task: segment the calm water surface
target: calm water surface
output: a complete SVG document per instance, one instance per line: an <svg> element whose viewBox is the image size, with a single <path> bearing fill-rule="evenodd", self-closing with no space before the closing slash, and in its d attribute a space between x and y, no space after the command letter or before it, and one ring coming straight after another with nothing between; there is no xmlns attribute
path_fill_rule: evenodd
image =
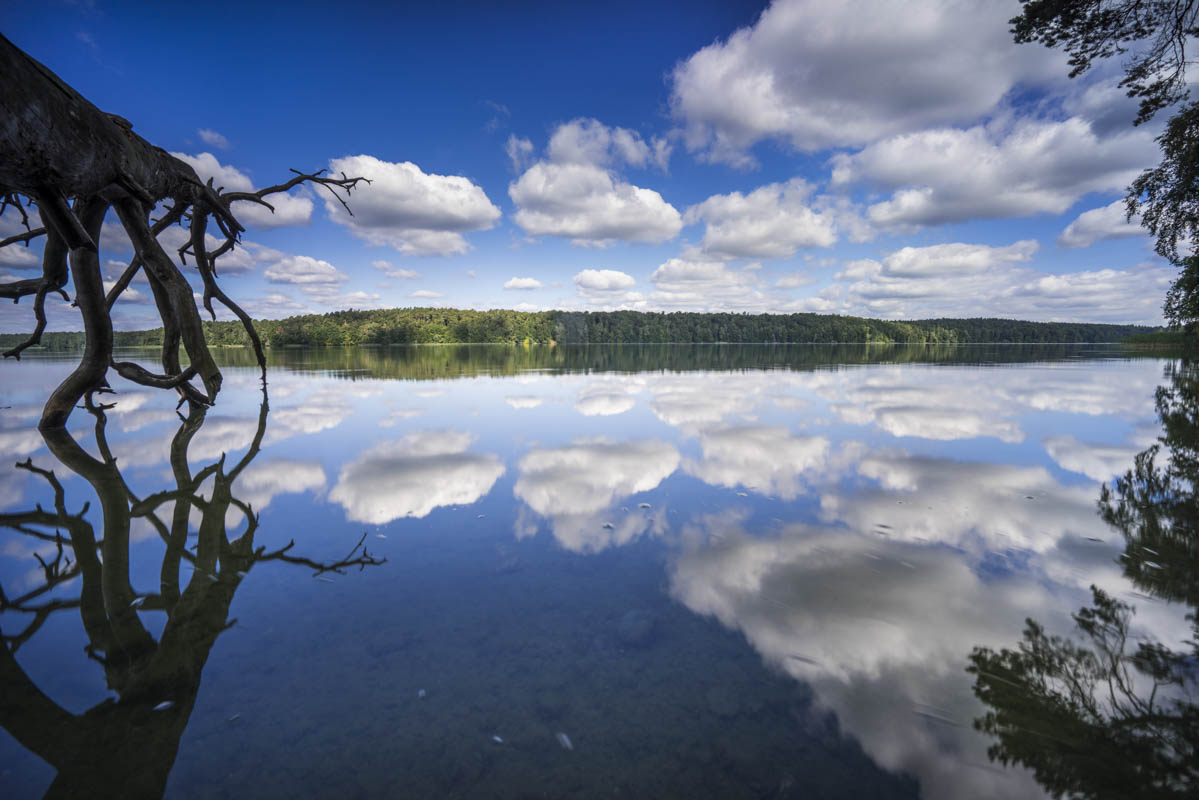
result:
<svg viewBox="0 0 1199 800"><path fill-rule="evenodd" d="M245 352L224 353L226 385L215 409L181 417L168 394L118 383L105 411L76 410L67 434L44 438L34 429L42 401L74 362L50 356L0 364L0 780L4 797L466 797L1029 798L1065 791L1089 797L1189 797L1197 785L1196 532L1196 367L1185 361L1101 347L845 347L450 347L274 352L266 397Z"/></svg>

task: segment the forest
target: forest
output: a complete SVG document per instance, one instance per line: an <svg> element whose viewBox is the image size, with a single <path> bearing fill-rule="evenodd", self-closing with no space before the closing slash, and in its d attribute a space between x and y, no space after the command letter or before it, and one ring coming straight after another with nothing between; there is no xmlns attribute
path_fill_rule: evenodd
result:
<svg viewBox="0 0 1199 800"><path fill-rule="evenodd" d="M944 344L985 343L1087 343L1112 342L1156 330L1147 326L1030 322L1002 319L938 319L901 322L833 315L801 314L664 313L625 311L608 312L469 310L445 308L399 308L378 310L353 310L253 322L266 347L476 343L549 343L572 344L625 343L917 343ZM241 322L203 322L207 344L216 347L245 346L251 344ZM162 345L163 330L115 331L114 344L119 347ZM42 335L42 348L56 351L74 350L83 347L83 332L49 332ZM0 346L9 346L25 337L18 334L0 334Z"/></svg>

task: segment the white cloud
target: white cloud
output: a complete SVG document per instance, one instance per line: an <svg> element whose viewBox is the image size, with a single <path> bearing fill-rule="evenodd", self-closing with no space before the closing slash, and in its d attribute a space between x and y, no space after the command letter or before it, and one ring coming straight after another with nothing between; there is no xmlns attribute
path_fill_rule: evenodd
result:
<svg viewBox="0 0 1199 800"><path fill-rule="evenodd" d="M467 252L470 247L463 233L491 229L502 214L482 189L465 177L427 174L411 162L386 162L367 154L331 160L330 168L333 173L367 177L372 183L361 184L351 198L352 217L335 199L325 198L326 208L331 218L371 244L389 246L406 255L448 255Z"/></svg>
<svg viewBox="0 0 1199 800"><path fill-rule="evenodd" d="M1029 261L1037 250L1037 243L1029 239L1004 247L959 243L902 248L879 261L868 259L851 262L835 277L841 282L821 291L821 298L827 301L826 311L887 318L1000 317L1037 320L1161 324L1160 300L1173 279L1173 270L1152 262L1119 270L1109 269L1063 273L1046 273L1018 265Z"/></svg>
<svg viewBox="0 0 1199 800"><path fill-rule="evenodd" d="M1057 246L1065 248L1079 248L1088 247L1099 241L1140 236L1146 236L1147 232L1136 219L1129 221L1125 209L1125 201L1121 199L1113 202L1109 205L1083 212L1065 228L1057 240Z"/></svg>
<svg viewBox="0 0 1199 800"><path fill-rule="evenodd" d="M611 416L624 413L636 406L636 397L645 387L645 381L637 376L592 376L587 379L586 384L577 396L574 408L585 416Z"/></svg>
<svg viewBox="0 0 1199 800"><path fill-rule="evenodd" d="M632 288L636 282L632 276L618 270L602 269L585 269L576 274L573 279L574 283L581 289L600 292L611 291L626 291Z"/></svg>
<svg viewBox="0 0 1199 800"><path fill-rule="evenodd" d="M422 277L421 273L406 269L395 267L386 260L374 260L371 263L374 268L384 272L387 277L398 279L418 279Z"/></svg>
<svg viewBox="0 0 1199 800"><path fill-rule="evenodd" d="M826 467L830 443L827 438L818 436L795 436L788 428L756 425L707 429L699 437L703 454L701 459L684 461L684 470L708 484L730 488L744 487L757 493L792 500L804 490L803 479Z"/></svg>
<svg viewBox="0 0 1199 800"><path fill-rule="evenodd" d="M758 288L760 281L755 270L735 270L723 261L672 258L660 265L650 277L657 290L649 297L651 301L659 306L710 311L746 310L761 310L771 302Z"/></svg>
<svg viewBox="0 0 1199 800"><path fill-rule="evenodd" d="M341 470L338 482L328 497L344 506L349 519L370 524L383 524L402 517L422 518L441 506L472 504L489 491L506 469L495 455L466 452L474 437L469 433L452 431L421 431L409 434L398 441L383 442L367 450Z"/></svg>
<svg viewBox="0 0 1199 800"><path fill-rule="evenodd" d="M701 245L705 253L730 258L788 258L802 247L829 247L836 241L832 214L815 212L807 203L812 188L799 178L784 183L773 183L760 187L746 195L736 192L724 195L715 195L687 210L683 220L688 224L705 223L705 230Z"/></svg>
<svg viewBox="0 0 1199 800"><path fill-rule="evenodd" d="M966 549L981 556L986 551L1002 552L1013 547L1043 554L1057 547L1062 538L1103 537L1108 530L1094 512L1095 486L1063 486L1043 467L971 462L916 456L900 451L877 451L863 458L857 468L861 475L876 482L877 489L829 490L821 496L821 514L825 520L844 523L854 530L871 531L879 520L888 523L890 538L913 542L931 541Z"/></svg>
<svg viewBox="0 0 1199 800"><path fill-rule="evenodd" d="M791 272L780 277L773 285L777 288L784 289L799 288L813 283L815 279L811 276L807 274L799 272Z"/></svg>
<svg viewBox="0 0 1199 800"><path fill-rule="evenodd" d="M868 219L880 227L900 230L980 218L1001 218L1063 213L1088 192L1122 191L1141 169L1156 159L1152 133L1144 128L1124 130L1108 138L1100 138L1086 120L1077 117L1059 121L1025 119L1006 126L998 124L961 129L945 128L900 135L872 144L856 154L840 154L834 157L833 183L838 186L861 182L894 192L889 199L870 205Z"/></svg>
<svg viewBox="0 0 1199 800"><path fill-rule="evenodd" d="M0 249L0 267L22 270L40 269L42 265L41 254L37 249L33 249L22 244L14 244Z"/></svg>
<svg viewBox="0 0 1199 800"><path fill-rule="evenodd" d="M139 304L147 304L151 302L150 296L128 285L118 297L118 302L134 303ZM116 284L117 281L103 280L103 289L106 294L112 290Z"/></svg>
<svg viewBox="0 0 1199 800"><path fill-rule="evenodd" d="M550 519L555 538L566 548L578 552L595 552L608 546L628 542L654 525L651 515L633 513L613 514L611 507L617 499L654 489L678 468L680 458L676 449L668 443L653 439L633 442L581 441L567 447L532 450L518 462L519 477L514 488L515 495L537 513ZM612 517L616 522L605 519L602 514Z"/></svg>
<svg viewBox="0 0 1199 800"><path fill-rule="evenodd" d="M298 285L302 288L316 286L335 286L347 280L349 276L328 262L307 256L290 255L281 259L266 269L264 275L266 280L273 283L281 283Z"/></svg>
<svg viewBox="0 0 1199 800"><path fill-rule="evenodd" d="M0 266L15 269L36 269L41 267L41 246L39 240L34 240L31 247L24 244L14 244L0 249ZM20 215L14 207L8 206L0 216L0 239L27 232L21 221ZM30 208L25 210L29 217L29 228L36 228L41 226L36 208Z"/></svg>
<svg viewBox="0 0 1199 800"><path fill-rule="evenodd" d="M694 612L718 618L723 625L741 632L768 664L813 688L818 706L835 713L840 729L860 743L867 754L883 768L910 775L919 781L921 796L934 800L979 797L1015 800L1041 796L1032 776L1021 769L992 769L986 751L990 738L974 730L970 722L985 709L973 695L963 665L973 646L1009 646L1019 638L1022 621L1029 615L1045 621L1045 608L1082 601L1086 592L1075 587L1052 594L1024 575L981 577L956 553L947 548L889 541L854 529L790 527L779 535L766 536L745 531L736 521L709 519L691 528L698 537L710 537L710 544L685 550L672 559L669 594ZM931 722L923 714L930 713L948 722Z"/></svg>
<svg viewBox="0 0 1199 800"><path fill-rule="evenodd" d="M248 504L257 512L266 508L276 495L309 492L317 493L323 491L327 483L323 467L318 461L303 461L281 458L253 461L237 480L237 495L240 500Z"/></svg>
<svg viewBox="0 0 1199 800"><path fill-rule="evenodd" d="M643 440L630 442L585 441L561 448L531 450L518 463L519 477L514 488L515 494L535 511L545 516L584 514L605 509L617 498L654 489L679 466L679 454L673 446L663 441Z"/></svg>
<svg viewBox="0 0 1199 800"><path fill-rule="evenodd" d="M198 129L197 134L204 143L210 146L224 150L229 149L231 145L229 141L225 136L214 130L210 129Z"/></svg>
<svg viewBox="0 0 1199 800"><path fill-rule="evenodd" d="M422 289L411 292L409 296L413 298L422 298L431 299L444 297L441 293L435 291Z"/></svg>
<svg viewBox="0 0 1199 800"><path fill-rule="evenodd" d="M1135 457L1141 448L1134 445L1116 445L1082 442L1071 436L1060 435L1047 438L1044 443L1047 451L1057 464L1064 469L1085 475L1097 481L1106 482L1132 468Z"/></svg>
<svg viewBox="0 0 1199 800"><path fill-rule="evenodd" d="M509 186L509 195L518 208L512 219L524 230L532 236L551 235L568 238L579 246L604 246L617 241L659 243L675 237L682 227L681 214L655 191L630 184L606 169L591 164L539 162L531 167Z"/></svg>
<svg viewBox="0 0 1199 800"><path fill-rule="evenodd" d="M676 66L672 74L671 111L683 126L687 147L709 159L744 166L754 163L747 150L759 141L776 138L802 151L865 145L883 137L941 125L967 123L991 112L1018 83L1063 78L1067 70L1060 55L1041 47L1014 45L1007 20L1019 9L989 0L913 2L882 0L844 4L807 0L776 0L753 26L737 31L725 41L709 45Z"/></svg>
<svg viewBox="0 0 1199 800"><path fill-rule="evenodd" d="M576 274L573 279L577 296L590 306L604 310L633 309L645 307L645 297L640 293L632 290L637 282L632 276L618 270L602 269L585 269Z"/></svg>
<svg viewBox="0 0 1199 800"><path fill-rule="evenodd" d="M503 284L504 290L531 290L543 288L543 284L535 278L529 277L513 277Z"/></svg>
<svg viewBox="0 0 1199 800"><path fill-rule="evenodd" d="M265 198L275 211L256 203L244 201L232 203L231 210L238 220L248 227L266 228L305 224L310 220L314 204L303 189L293 189L290 193L276 193ZM190 164L203 182L212 178L216 187L223 187L226 191L249 192L256 190L248 176L231 166L221 164L215 156L208 152L192 155L177 152L171 154Z"/></svg>
<svg viewBox="0 0 1199 800"><path fill-rule="evenodd" d="M556 128L550 139L547 150L549 161L561 164L582 164L596 166L618 166L622 164L637 167L653 165L665 170L670 152L669 144L663 139L655 139L647 144L637 132L621 127L610 127L593 118L577 118Z"/></svg>
<svg viewBox="0 0 1199 800"><path fill-rule="evenodd" d="M534 146L529 139L510 134L505 146L505 151L511 162L513 170L517 172L523 171L531 162Z"/></svg>

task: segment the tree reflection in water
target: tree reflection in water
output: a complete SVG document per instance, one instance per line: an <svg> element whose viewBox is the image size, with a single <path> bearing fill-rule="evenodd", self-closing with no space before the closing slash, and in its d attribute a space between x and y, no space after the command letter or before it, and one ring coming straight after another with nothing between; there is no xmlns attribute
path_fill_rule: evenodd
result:
<svg viewBox="0 0 1199 800"><path fill-rule="evenodd" d="M188 462L188 447L205 420L206 408L194 406L171 440L170 463L176 487L139 499L123 479L107 442L105 408L88 399L99 457L92 456L63 428L42 434L51 453L62 465L88 481L101 501L101 537L86 517L87 506L74 515L68 511L66 493L53 471L35 465L31 459L17 466L43 478L54 491L54 508L0 514L0 525L55 546L55 557L42 560L43 583L17 598L0 591L0 611L23 620L20 632L0 632L0 724L20 743L58 770L46 798L161 798L199 690L202 670L218 636L237 622L227 617L236 590L255 564L277 560L324 572L384 563L366 551L363 538L345 558L328 564L293 554L294 541L273 553L253 543L259 520L251 507L234 496L235 482L259 452L266 429L268 402L264 391L256 431L245 455L230 468L224 456L194 473ZM77 608L88 639L86 655L103 667L108 687L118 695L78 715L69 713L42 692L17 663L15 655L53 613ZM165 544L158 594L136 595L130 581L130 526L136 517L148 520ZM168 620L157 642L144 626L142 612L165 611ZM231 539L226 522L234 508L246 519L245 530ZM79 577L79 598L62 600L53 590ZM194 509L199 515L198 533L189 549L189 523ZM187 564L194 570L181 588L180 571ZM207 498L200 494L202 485L211 479ZM173 504L169 519L158 512Z"/></svg>
<svg viewBox="0 0 1199 800"><path fill-rule="evenodd" d="M974 648L968 669L975 677L974 692L990 708L974 727L998 739L988 750L992 760L1025 765L1055 798L1191 798L1199 796L1199 676L1199 462L1199 362L1184 360L1167 367L1168 384L1157 389L1156 408L1163 429L1159 441L1138 455L1131 470L1101 491L1099 515L1124 536L1123 573L1147 599L1186 604L1192 640L1179 649L1136 636L1130 629L1135 608L1092 586L1093 604L1072 615L1082 642L1048 634L1031 618L1016 649Z"/></svg>

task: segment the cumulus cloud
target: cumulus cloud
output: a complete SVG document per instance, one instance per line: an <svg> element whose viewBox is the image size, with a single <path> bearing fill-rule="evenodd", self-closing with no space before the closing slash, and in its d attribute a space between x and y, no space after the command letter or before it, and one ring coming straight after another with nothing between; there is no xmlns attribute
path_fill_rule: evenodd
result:
<svg viewBox="0 0 1199 800"><path fill-rule="evenodd" d="M1150 262L1123 269L1088 270L1071 273L1046 273L1022 266L1038 251L1036 242L1029 240L1002 247L959 243L903 248L879 260L868 259L850 262L835 277L839 282L821 291L820 299L828 302L824 310L887 318L1000 317L1037 320L1161 324L1160 299L1173 279L1172 269Z"/></svg>
<svg viewBox="0 0 1199 800"><path fill-rule="evenodd" d="M543 284L537 279L530 277L516 277L514 276L503 284L504 290L531 290L543 288Z"/></svg>
<svg viewBox="0 0 1199 800"><path fill-rule="evenodd" d="M668 443L654 439L629 442L585 441L561 448L531 450L518 463L519 477L514 488L515 495L542 516L584 514L605 509L617 498L652 490L678 468L679 452Z"/></svg>
<svg viewBox="0 0 1199 800"><path fill-rule="evenodd" d="M1061 55L1043 48L1019 47L1012 42L1007 20L1015 12L1008 6L983 0L919 2L872 0L866 3L840 4L808 0L776 0L753 25L698 51L676 67L672 74L671 110L683 128L687 147L711 160L746 166L755 163L747 151L757 142L775 138L803 151L867 144L884 137L942 125L968 123L994 110L1008 92L1021 82L1060 79L1067 72Z"/></svg>
<svg viewBox="0 0 1199 800"><path fill-rule="evenodd" d="M1056 242L1059 247L1068 248L1079 248L1088 247L1099 241L1148 235L1136 217L1130 222L1125 209L1125 201L1121 199L1113 202L1109 205L1083 212L1062 231Z"/></svg>
<svg viewBox="0 0 1199 800"><path fill-rule="evenodd" d="M767 663L812 687L820 706L834 712L840 726L882 767L916 777L923 796L936 800L975 796L1018 800L1041 795L1031 775L1021 770L979 769L990 764L985 751L991 740L969 724L984 708L973 696L962 663L973 646L1009 646L1018 639L1025 616L1044 620L1045 609L1059 603L1084 602L1084 591L1074 588L1055 597L1027 576L1000 575L984 581L961 556L946 548L888 541L861 531L792 526L778 536L753 535L735 521L705 519L690 530L712 539L710 545L684 550L671 560L670 595L688 608L741 632ZM929 714L945 721L930 722Z"/></svg>
<svg viewBox="0 0 1199 800"><path fill-rule="evenodd" d="M654 489L678 468L680 456L670 443L654 440L631 442L581 441L567 447L532 450L518 462L519 477L514 488L515 495L537 514L549 518L555 538L566 548L578 552L595 552L611 545L628 542L648 529L661 527L661 517L655 526L653 514L625 513L618 517L611 513L611 507L617 499ZM603 514L615 517L615 522L606 521Z"/></svg>
<svg viewBox="0 0 1199 800"><path fill-rule="evenodd" d="M801 179L793 179L785 183L773 183L760 187L746 195L736 192L714 196L688 209L684 217L685 224L705 223L705 230L701 245L704 252L720 257L737 258L788 258L801 248L831 246L837 239L831 214L815 212L807 203L813 189Z"/></svg>
<svg viewBox="0 0 1199 800"><path fill-rule="evenodd" d="M370 524L383 524L402 517L422 518L441 506L472 504L489 491L506 469L495 455L467 452L474 437L469 433L453 431L421 431L409 434L401 439L376 445L342 468L338 481L328 497L344 507L349 519Z"/></svg>
<svg viewBox="0 0 1199 800"><path fill-rule="evenodd" d="M249 227L266 228L305 224L309 221L313 210L313 202L306 194L306 189L293 189L292 192L272 194L265 200L274 207L274 211L257 203L241 201L232 204L231 209L238 220ZM249 177L234 167L221 164L213 154L206 152L195 155L175 152L171 154L190 164L203 182L212 177L215 185L229 191L251 192L256 190Z"/></svg>
<svg viewBox="0 0 1199 800"><path fill-rule="evenodd" d="M878 451L864 457L856 467L860 475L875 482L877 488L828 491L821 496L821 513L825 520L841 522L856 530L869 531L881 520L889 524L888 536L906 541L934 541L980 554L1014 548L1043 553L1054 549L1062 538L1102 537L1108 533L1105 525L1094 512L1096 490L1093 485L1065 486L1057 482L1044 467L972 462L917 456L901 451Z"/></svg>
<svg viewBox="0 0 1199 800"><path fill-rule="evenodd" d="M607 269L587 269L581 271L574 276L574 282L578 287L591 291L624 291L632 288L636 282L632 276L620 271Z"/></svg>
<svg viewBox="0 0 1199 800"><path fill-rule="evenodd" d="M1101 139L1086 120L1076 117L1060 121L1026 119L1007 125L979 125L966 129L943 128L899 135L872 144L855 154L842 153L834 157L833 184L842 186L859 182L894 192L889 199L870 205L866 212L870 222L882 228L903 229L983 218L1001 218L1063 213L1088 192L1121 191L1156 156L1152 133L1142 127Z"/></svg>
<svg viewBox="0 0 1199 800"><path fill-rule="evenodd" d="M512 219L524 230L532 236L553 235L571 239L574 244L584 246L605 246L617 241L659 243L675 237L682 228L682 216L654 190L638 187L622 180L609 170L589 164L538 162L509 187L509 195L518 208Z"/></svg>
<svg viewBox="0 0 1199 800"><path fill-rule="evenodd" d="M640 376L595 376L587 379L583 388L579 391L574 408L585 416L611 416L624 413L636 406L636 396L644 390L645 382Z"/></svg>
<svg viewBox="0 0 1199 800"><path fill-rule="evenodd" d="M434 299L444 297L441 293L431 290L421 289L423 290L416 290L410 293L410 297L415 298Z"/></svg>
<svg viewBox="0 0 1199 800"><path fill-rule="evenodd" d="M841 376L835 384L823 384L816 389L842 421L855 425L871 425L896 437L913 437L935 440L955 440L990 436L1011 443L1021 442L1025 435L1015 418L1028 408L1007 391L1009 385L995 375L955 370L929 369L915 365L901 369L882 367L868 371ZM963 393L967 393L975 400L966 407L959 401Z"/></svg>
<svg viewBox="0 0 1199 800"><path fill-rule="evenodd" d="M229 149L231 145L229 141L225 136L214 130L210 129L198 129L197 134L204 143L210 146L223 150Z"/></svg>
<svg viewBox="0 0 1199 800"><path fill-rule="evenodd" d="M328 262L307 256L292 255L284 257L266 269L264 275L266 280L273 283L291 284L304 287L337 285L347 280L349 276Z"/></svg>
<svg viewBox="0 0 1199 800"><path fill-rule="evenodd" d="M373 268L383 271L388 278L403 279L418 279L422 277L421 273L416 272L408 269L394 267L391 263L385 260L375 260L371 262Z"/></svg>
<svg viewBox="0 0 1199 800"><path fill-rule="evenodd" d="M121 293L118 298L118 302L141 304L147 304L151 302L151 298L146 294L134 288L127 286ZM117 281L103 280L103 287L106 294L112 290L116 284Z"/></svg>
<svg viewBox="0 0 1199 800"><path fill-rule="evenodd" d="M670 154L668 141L655 139L647 143L637 132L618 127L610 127L593 119L576 119L558 126L551 135L546 159L533 164L509 186L509 195L518 208L512 219L531 236L551 235L569 238L577 246L606 246L617 241L658 243L675 237L682 227L682 216L654 190L638 187L621 178L613 169L620 166L644 167L652 164L664 169ZM519 154L531 153L531 147L520 146Z"/></svg>
<svg viewBox="0 0 1199 800"><path fill-rule="evenodd" d="M550 161L562 164L582 164L598 166L618 166L623 164L636 167L653 165L665 170L671 147L665 139L654 139L647 143L637 132L621 127L610 127L593 118L580 118L558 126L551 136L547 150Z"/></svg>
<svg viewBox="0 0 1199 800"><path fill-rule="evenodd" d="M699 435L702 458L684 462L684 470L708 484L729 488L744 487L756 493L792 500L802 492L804 475L811 476L826 466L830 444L827 438L819 436L797 436L785 427L752 425L708 429Z"/></svg>
<svg viewBox="0 0 1199 800"><path fill-rule="evenodd" d="M39 240L35 239L32 247L21 244L16 244L0 249L0 266L15 269L37 269L41 267L41 248ZM0 216L0 239L27 232L25 226L22 222L20 215L14 207L8 205ZM34 228L41 226L35 209L29 209L29 227Z"/></svg>
<svg viewBox="0 0 1199 800"><path fill-rule="evenodd" d="M1114 445L1080 441L1069 435L1060 435L1047 438L1044 443L1047 452L1059 466L1066 470L1082 474L1097 481L1106 482L1132 468L1135 457L1141 448L1134 445Z"/></svg>
<svg viewBox="0 0 1199 800"><path fill-rule="evenodd" d="M573 279L577 296L590 306L609 310L642 308L645 304L644 296L639 292L633 290L637 281L630 275L619 270L603 269L586 269L576 273Z"/></svg>
<svg viewBox="0 0 1199 800"><path fill-rule="evenodd" d="M406 255L448 255L466 252L471 248L463 234L493 228L501 213L482 189L465 177L428 174L411 162L386 162L367 154L331 160L330 168L333 173L368 177L372 182L355 190L352 216L334 199L325 197L325 205L331 219L345 226L356 236L374 245L389 246Z"/></svg>
<svg viewBox="0 0 1199 800"><path fill-rule="evenodd" d="M308 492L318 493L323 491L327 483L323 467L318 461L305 461L279 458L281 459L257 460L251 463L237 480L237 494L239 499L248 504L257 512L267 507L274 497L281 494Z"/></svg>
<svg viewBox="0 0 1199 800"><path fill-rule="evenodd" d="M0 267L22 270L29 270L40 269L42 265L40 251L21 245L11 245L0 250Z"/></svg>
<svg viewBox="0 0 1199 800"><path fill-rule="evenodd" d="M760 289L760 280L755 269L734 269L723 261L682 258L672 258L660 265L650 276L656 290L650 297L651 302L664 307L714 311L747 310L761 310L770 304L770 300Z"/></svg>

